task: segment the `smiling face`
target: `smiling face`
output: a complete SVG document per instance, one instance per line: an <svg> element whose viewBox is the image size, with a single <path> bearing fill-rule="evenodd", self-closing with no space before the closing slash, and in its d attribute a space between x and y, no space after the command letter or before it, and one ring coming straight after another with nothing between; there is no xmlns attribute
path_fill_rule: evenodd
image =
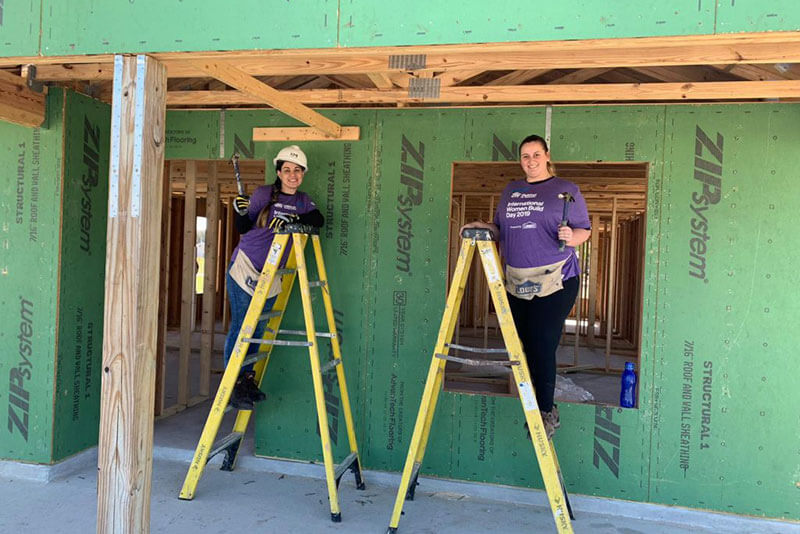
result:
<svg viewBox="0 0 800 534"><path fill-rule="evenodd" d="M528 182L533 182L545 180L551 176L550 172L547 165L550 160L550 154L545 149L542 143L538 141L534 141L523 144L520 148L520 163Z"/></svg>
<svg viewBox="0 0 800 534"><path fill-rule="evenodd" d="M281 192L287 194L294 194L302 184L305 172L305 169L301 166L297 164L289 162L283 162L278 173L277 173L281 181Z"/></svg>

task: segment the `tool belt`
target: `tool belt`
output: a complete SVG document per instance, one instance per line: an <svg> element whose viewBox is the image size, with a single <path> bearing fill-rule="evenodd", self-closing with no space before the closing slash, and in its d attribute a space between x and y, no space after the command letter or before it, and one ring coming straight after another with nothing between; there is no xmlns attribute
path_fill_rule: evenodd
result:
<svg viewBox="0 0 800 534"><path fill-rule="evenodd" d="M549 265L527 268L517 268L506 265L505 272L506 278L505 285L506 289L511 295L524 300L530 300L536 297L543 297L554 293L563 288L562 277L562 269L565 263L570 259L571 255L563 260Z"/></svg>
<svg viewBox="0 0 800 534"><path fill-rule="evenodd" d="M256 270L248 256L240 249L229 270L229 274L236 283L240 287L251 296L254 294L260 274L260 270ZM268 292L267 299L272 298L280 293L282 284L282 276L275 276Z"/></svg>

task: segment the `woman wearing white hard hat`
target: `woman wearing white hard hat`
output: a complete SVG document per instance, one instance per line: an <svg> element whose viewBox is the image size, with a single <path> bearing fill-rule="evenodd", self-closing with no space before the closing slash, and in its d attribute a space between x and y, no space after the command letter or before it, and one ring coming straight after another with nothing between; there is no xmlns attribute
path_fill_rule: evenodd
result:
<svg viewBox="0 0 800 534"><path fill-rule="evenodd" d="M241 237L239 243L233 253L226 281L231 311L231 322L225 343L224 360L227 365L255 289L257 282L276 232L287 222L296 222L320 228L324 223L324 218L309 195L299 190L308 167L305 153L296 144L281 149L273 160L276 176L274 184L259 186L250 197L238 196L234 199L235 223ZM251 364L243 367L232 393L230 404L236 409L253 409L253 403L267 398L255 382L253 368ZM280 276L276 278L270 289L264 311L270 311L280 290ZM252 337L260 338L266 323L261 321ZM257 352L259 346L252 344L247 354Z"/></svg>

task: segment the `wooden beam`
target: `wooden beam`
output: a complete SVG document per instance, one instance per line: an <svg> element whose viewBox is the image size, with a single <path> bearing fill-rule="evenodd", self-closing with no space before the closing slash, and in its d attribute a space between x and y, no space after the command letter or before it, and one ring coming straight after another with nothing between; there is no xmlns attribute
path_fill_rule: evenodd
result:
<svg viewBox="0 0 800 534"><path fill-rule="evenodd" d="M488 82L483 85L492 86L507 86L519 85L550 71L552 69L543 69L515 70L496 79Z"/></svg>
<svg viewBox="0 0 800 534"><path fill-rule="evenodd" d="M216 276L218 244L219 208L219 189L217 177L217 162L209 162L208 185L208 192L206 198L206 224L204 260L203 295L202 308L201 331L199 395L208 397L210 393L211 362L215 338L216 306L215 299L217 291L216 282Z"/></svg>
<svg viewBox="0 0 800 534"><path fill-rule="evenodd" d="M367 73L367 75L372 82L376 88L385 90L394 88L394 86L390 78L384 73Z"/></svg>
<svg viewBox="0 0 800 534"><path fill-rule="evenodd" d="M182 269L181 300L180 341L178 373L178 388L177 403L182 406L187 406L189 398L189 382L192 326L195 312L194 305L195 286L196 208L196 164L193 159L185 162L185 185Z"/></svg>
<svg viewBox="0 0 800 534"><path fill-rule="evenodd" d="M615 285L617 265L617 247L618 223L617 202L614 198L613 203L610 227L610 240L608 253L609 263L607 281L606 336L605 359L605 370L607 373L610 369L610 356L614 322L613 318L615 298Z"/></svg>
<svg viewBox="0 0 800 534"><path fill-rule="evenodd" d="M35 92L28 88L26 82L23 78L4 71L0 71L0 120L28 127L38 127L43 124L45 116L45 94Z"/></svg>
<svg viewBox="0 0 800 534"><path fill-rule="evenodd" d="M483 73L483 71L469 70L450 70L442 72L435 77L440 80L441 87L447 87L460 84Z"/></svg>
<svg viewBox="0 0 800 534"><path fill-rule="evenodd" d="M98 457L97 533L148 533L150 526L150 499L152 476L153 416L158 319L159 263L163 190L166 69L158 62L145 56L117 56L112 120L106 265L101 398Z"/></svg>
<svg viewBox="0 0 800 534"><path fill-rule="evenodd" d="M488 87L484 86L466 87L458 86L442 87L439 98L425 98L424 102L474 104L512 103L593 102L611 102L705 100L737 100L771 98L791 98L800 97L800 80L779 81L741 81L682 83L630 83L507 86ZM312 105L335 104L421 102L421 98L409 98L406 90L351 89L347 90L329 90L291 91L283 92L286 98ZM169 107L242 105L263 103L261 99L236 91L212 92L202 91L170 92L167 101Z"/></svg>
<svg viewBox="0 0 800 534"><path fill-rule="evenodd" d="M579 84L613 70L612 68L589 68L585 69L581 69L550 81L549 84L560 85Z"/></svg>
<svg viewBox="0 0 800 534"><path fill-rule="evenodd" d="M208 61L231 60L243 71L253 76L318 74L368 74L403 70L389 68L388 56L425 54L427 70L439 72L450 70L514 70L719 64L753 64L800 63L800 32L747 33L706 35L497 43L324 49L258 50L215 52L172 52L151 54L167 65L170 77L192 78L205 75L192 62L199 59ZM0 58L0 68L34 64L39 68L38 79L45 81L76 79L111 79L113 55L89 55L85 56L24 56Z"/></svg>
<svg viewBox="0 0 800 534"><path fill-rule="evenodd" d="M354 141L360 139L360 128L356 126L352 127L342 127L340 135L336 136L329 135L322 131L316 128L296 127L275 127L253 128L253 141L257 142L272 141L311 141L344 140Z"/></svg>
<svg viewBox="0 0 800 534"><path fill-rule="evenodd" d="M265 103L308 125L313 126L331 135L339 136L341 132L341 127L333 121L293 99L285 92L279 91L263 83L230 64L216 61L191 61L192 65L209 75L250 96L257 98L261 103Z"/></svg>
<svg viewBox="0 0 800 534"><path fill-rule="evenodd" d="M171 207L171 198L172 194L170 172L173 164L169 164L165 169L163 184L162 219L163 232L161 238L160 278L159 289L159 315L156 364L156 383L154 413L155 417L161 415L165 407L166 389L166 377L167 371L166 364L167 356L166 343L169 301L168 300L169 292L170 250L171 222L172 218Z"/></svg>

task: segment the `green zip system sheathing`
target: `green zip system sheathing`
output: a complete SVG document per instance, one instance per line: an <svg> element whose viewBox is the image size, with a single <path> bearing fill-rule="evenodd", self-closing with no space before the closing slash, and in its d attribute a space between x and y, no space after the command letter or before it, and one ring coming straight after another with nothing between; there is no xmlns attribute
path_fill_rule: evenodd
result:
<svg viewBox="0 0 800 534"><path fill-rule="evenodd" d="M555 438L568 486L572 492L786 518L798 519L798 394L791 371L800 334L787 326L800 311L790 289L798 284L798 252L786 244L800 196L793 153L800 144L799 105L567 107L552 110L552 150L555 161L650 161L639 409L561 404L562 427ZM391 110L323 111L341 124L361 126L360 142L300 143L309 155L309 171L302 187L312 194L327 219L322 243L340 330L364 464L369 469L399 470L404 460L444 302L452 161L514 159L515 145L525 134L545 131L544 108L460 110ZM442 394L422 471L429 475L513 485L542 487L516 398ZM266 380L269 401L256 410L256 448L259 455L320 461L307 358L298 349L275 349ZM170 114L167 127L180 142L167 145L167 157L217 158L221 112ZM235 148L251 157L270 160L281 145L250 142L252 126L294 125L273 112L224 112L224 153L229 156ZM346 453L345 433L339 422L339 399L331 393L326 399L334 443L340 456ZM298 302L287 316L300 327Z"/></svg>
<svg viewBox="0 0 800 534"><path fill-rule="evenodd" d="M515 0L502 3L501 9L489 9L478 3L472 10L453 2L433 3L422 0L412 0L402 3L384 3L367 0L309 0L265 3L254 0L232 0L228 2L164 0L133 0L126 2L98 2L94 0L0 1L0 56L14 56L224 50L318 48L584 39L800 30L800 5L791 0L773 0L765 2L733 2L729 0L703 0L666 3L653 1L621 0L612 4L581 0L553 2Z"/></svg>
<svg viewBox="0 0 800 534"><path fill-rule="evenodd" d="M56 462L97 443L102 339L109 128L109 106L76 94L55 90L48 95L46 123L40 128L28 129L0 122L0 135L4 141L0 157L0 168L6 169L6 178L1 182L0 213L2 228L0 323L6 326L0 337L0 397L7 422L0 431L0 458L40 463Z"/></svg>

